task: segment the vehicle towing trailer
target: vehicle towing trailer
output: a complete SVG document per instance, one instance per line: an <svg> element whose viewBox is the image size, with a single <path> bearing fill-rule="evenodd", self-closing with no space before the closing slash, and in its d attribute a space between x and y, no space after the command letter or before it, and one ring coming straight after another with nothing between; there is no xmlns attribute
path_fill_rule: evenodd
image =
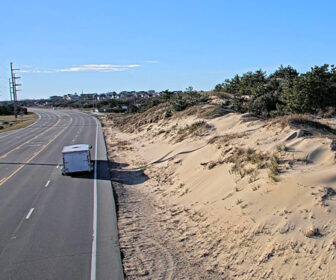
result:
<svg viewBox="0 0 336 280"><path fill-rule="evenodd" d="M64 146L62 153L63 163L62 174L65 175L71 173L87 172L91 172L93 169L93 163L91 160L90 149L93 147L87 144L76 144L78 145Z"/></svg>

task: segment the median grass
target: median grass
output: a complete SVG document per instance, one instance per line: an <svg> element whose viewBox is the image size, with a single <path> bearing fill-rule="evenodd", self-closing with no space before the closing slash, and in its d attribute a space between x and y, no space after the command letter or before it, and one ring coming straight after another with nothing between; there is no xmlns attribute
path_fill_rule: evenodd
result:
<svg viewBox="0 0 336 280"><path fill-rule="evenodd" d="M38 117L38 115L34 113L28 113L28 114L21 117L19 115L15 121L15 117L12 115L0 115L0 129L0 133L25 127L33 123ZM4 128L1 129L1 126L2 127Z"/></svg>

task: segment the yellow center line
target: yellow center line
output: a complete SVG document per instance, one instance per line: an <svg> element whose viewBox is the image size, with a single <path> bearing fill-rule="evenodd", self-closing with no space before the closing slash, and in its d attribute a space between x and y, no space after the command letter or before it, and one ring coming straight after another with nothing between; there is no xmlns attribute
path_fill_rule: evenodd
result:
<svg viewBox="0 0 336 280"><path fill-rule="evenodd" d="M11 178L23 168L26 164L30 162L38 155L51 143L67 129L69 127L65 127L57 134L47 143L38 151L34 153L32 157L29 158L28 161L27 161L19 166L19 167L8 176L0 180L0 186L1 186Z"/></svg>
<svg viewBox="0 0 336 280"><path fill-rule="evenodd" d="M39 136L47 132L53 128L57 126L57 125L61 120L60 118L55 124L46 130L43 131L27 141L14 148L1 156L0 155L0 159L2 159L6 157L11 153L16 150L17 150L26 144L27 144L38 137ZM1 180L0 182L1 184Z"/></svg>

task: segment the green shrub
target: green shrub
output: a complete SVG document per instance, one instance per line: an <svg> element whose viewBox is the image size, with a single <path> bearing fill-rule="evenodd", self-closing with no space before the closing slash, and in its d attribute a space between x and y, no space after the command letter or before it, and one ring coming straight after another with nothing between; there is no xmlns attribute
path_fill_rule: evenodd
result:
<svg viewBox="0 0 336 280"><path fill-rule="evenodd" d="M209 99L209 96L205 94L201 94L196 92L191 92L193 93L189 93L177 94L173 96L169 99L169 103L171 104L173 110L178 111L182 111L189 107L197 105L202 103L206 103Z"/></svg>
<svg viewBox="0 0 336 280"><path fill-rule="evenodd" d="M14 113L14 106L11 102L10 104L0 104L0 115L13 115ZM27 114L28 112L27 108L21 106L17 106L17 113L18 115L21 111L23 114Z"/></svg>
<svg viewBox="0 0 336 280"><path fill-rule="evenodd" d="M164 117L166 118L170 118L172 115L172 114L171 110L166 110L165 113Z"/></svg>
<svg viewBox="0 0 336 280"><path fill-rule="evenodd" d="M240 76L236 75L231 79L227 79L221 84L216 85L214 91L218 93L226 92L233 95L232 105L234 109L240 112L251 112L259 116L266 117L272 117L292 113L316 113L320 111L326 111L328 107L336 107L336 69L334 65L326 65L312 67L311 70L303 74L299 74L295 69L290 66L285 67L281 66L273 73L267 76L266 73L261 70L253 72L248 72Z"/></svg>

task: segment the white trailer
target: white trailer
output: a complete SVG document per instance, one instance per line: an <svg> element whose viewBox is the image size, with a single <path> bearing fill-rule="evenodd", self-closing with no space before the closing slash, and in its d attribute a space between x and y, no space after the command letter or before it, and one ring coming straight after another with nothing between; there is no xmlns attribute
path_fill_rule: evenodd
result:
<svg viewBox="0 0 336 280"><path fill-rule="evenodd" d="M62 151L63 164L62 173L63 175L71 173L82 172L91 172L93 169L93 163L91 160L90 150L92 146L85 144L76 144L78 145L65 146Z"/></svg>

